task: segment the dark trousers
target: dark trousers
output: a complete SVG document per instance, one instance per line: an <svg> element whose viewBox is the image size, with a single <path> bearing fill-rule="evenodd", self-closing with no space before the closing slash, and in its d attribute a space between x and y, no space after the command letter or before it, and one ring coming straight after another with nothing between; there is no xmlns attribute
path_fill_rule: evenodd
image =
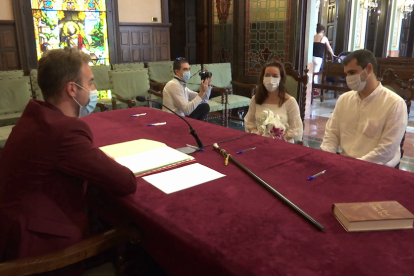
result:
<svg viewBox="0 0 414 276"><path fill-rule="evenodd" d="M206 103L200 103L202 104L198 105L196 109L190 114L187 117L195 119L204 121L206 118L210 110L210 108L208 104Z"/></svg>

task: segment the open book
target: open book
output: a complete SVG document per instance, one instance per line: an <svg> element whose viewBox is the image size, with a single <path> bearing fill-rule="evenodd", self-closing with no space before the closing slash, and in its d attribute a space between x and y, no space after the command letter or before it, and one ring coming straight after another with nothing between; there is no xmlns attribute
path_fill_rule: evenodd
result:
<svg viewBox="0 0 414 276"><path fill-rule="evenodd" d="M99 148L109 155L115 158L116 161L122 165L128 167L135 175L140 176L160 169L172 167L185 163L195 161L194 157L188 155L169 147L163 143L151 140L143 139L130 141L101 147Z"/></svg>

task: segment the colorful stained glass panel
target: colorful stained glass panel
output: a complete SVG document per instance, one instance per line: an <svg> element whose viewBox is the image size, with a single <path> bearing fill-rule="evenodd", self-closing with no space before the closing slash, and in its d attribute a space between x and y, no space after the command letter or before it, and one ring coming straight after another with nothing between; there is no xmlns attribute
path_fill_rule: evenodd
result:
<svg viewBox="0 0 414 276"><path fill-rule="evenodd" d="M50 0L46 1L40 0L31 0L32 11L35 29L35 35L38 59L45 52L51 49L70 47L79 49L90 55L92 60L92 65L109 64L109 53L107 32L106 9L106 0Z"/></svg>

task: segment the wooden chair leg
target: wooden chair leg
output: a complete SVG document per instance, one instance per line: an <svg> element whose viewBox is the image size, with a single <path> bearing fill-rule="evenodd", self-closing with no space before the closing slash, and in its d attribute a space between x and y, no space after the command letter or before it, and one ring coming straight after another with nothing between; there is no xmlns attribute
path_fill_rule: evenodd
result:
<svg viewBox="0 0 414 276"><path fill-rule="evenodd" d="M324 89L320 89L320 102L323 102L324 100Z"/></svg>

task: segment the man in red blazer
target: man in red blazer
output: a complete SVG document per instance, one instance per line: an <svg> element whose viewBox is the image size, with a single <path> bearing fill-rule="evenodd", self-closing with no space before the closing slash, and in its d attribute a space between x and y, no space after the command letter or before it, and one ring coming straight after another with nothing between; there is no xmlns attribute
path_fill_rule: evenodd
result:
<svg viewBox="0 0 414 276"><path fill-rule="evenodd" d="M85 238L88 232L88 223L87 204L85 194L88 184L96 185L121 196L136 192L136 179L129 169L119 164L93 145L93 138L89 126L77 118L88 114L94 109L97 100L92 71L88 65L89 56L75 49L49 51L39 60L38 82L46 102L31 100L26 107L21 118L14 128L0 156L0 261L52 252L69 246Z"/></svg>

